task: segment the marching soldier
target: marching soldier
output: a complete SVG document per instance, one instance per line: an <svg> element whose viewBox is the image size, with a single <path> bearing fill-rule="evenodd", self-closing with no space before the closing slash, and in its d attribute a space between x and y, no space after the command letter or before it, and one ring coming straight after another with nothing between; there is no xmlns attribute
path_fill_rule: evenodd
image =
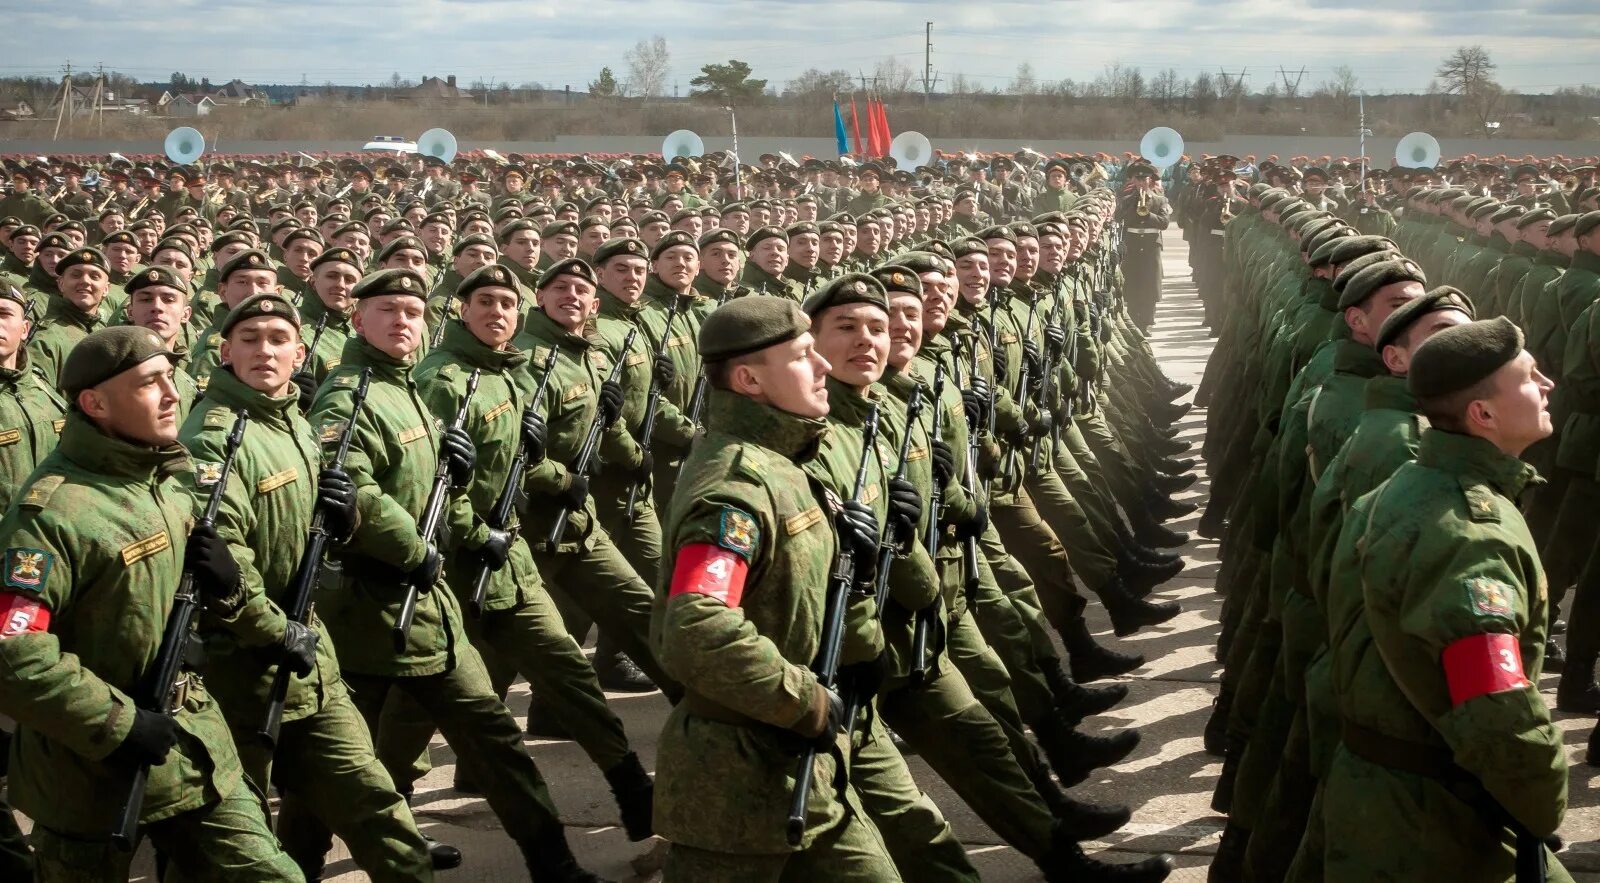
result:
<svg viewBox="0 0 1600 883"><path fill-rule="evenodd" d="M1144 163L1135 163L1125 172L1133 188L1124 191L1118 202L1115 219L1123 224L1127 235L1122 256L1122 267L1126 276L1125 291L1130 316L1141 331L1148 331L1154 323L1156 307L1159 302L1162 283L1162 234L1170 224L1171 209L1165 197L1158 189L1158 175L1154 167Z"/></svg>

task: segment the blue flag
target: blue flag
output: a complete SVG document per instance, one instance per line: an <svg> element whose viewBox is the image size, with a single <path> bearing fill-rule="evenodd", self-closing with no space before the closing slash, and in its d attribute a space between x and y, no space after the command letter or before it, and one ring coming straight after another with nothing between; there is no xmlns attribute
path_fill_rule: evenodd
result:
<svg viewBox="0 0 1600 883"><path fill-rule="evenodd" d="M835 95L833 106L833 110L835 122L835 134L838 154L843 156L850 153L850 146L839 103Z"/></svg>

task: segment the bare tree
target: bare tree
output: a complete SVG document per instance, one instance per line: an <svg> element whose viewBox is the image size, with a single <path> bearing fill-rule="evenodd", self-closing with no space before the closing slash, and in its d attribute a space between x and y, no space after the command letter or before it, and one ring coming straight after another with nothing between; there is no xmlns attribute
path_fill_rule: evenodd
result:
<svg viewBox="0 0 1600 883"><path fill-rule="evenodd" d="M1214 79L1209 72L1202 71L1197 74L1191 83L1188 95L1194 112L1201 114L1207 113L1218 99L1219 95Z"/></svg>
<svg viewBox="0 0 1600 883"><path fill-rule="evenodd" d="M1176 70L1172 67L1160 72L1150 81L1149 92L1150 96L1163 109L1169 109L1186 91L1186 84L1180 80Z"/></svg>
<svg viewBox="0 0 1600 883"><path fill-rule="evenodd" d="M628 66L629 92L633 96L647 99L660 97L664 92L671 68L671 59L664 36L658 35L649 40L641 40L623 56Z"/></svg>
<svg viewBox="0 0 1600 883"><path fill-rule="evenodd" d="M1341 102L1346 101L1359 90L1359 79L1353 69L1347 65L1338 65L1332 69L1330 78L1324 85L1329 95Z"/></svg>
<svg viewBox="0 0 1600 883"><path fill-rule="evenodd" d="M1441 63L1436 71L1441 91L1460 97L1463 110L1475 119L1479 130L1485 138L1492 136L1494 129L1489 123L1500 113L1506 91L1493 79L1497 66L1482 45L1459 48Z"/></svg>
<svg viewBox="0 0 1600 883"><path fill-rule="evenodd" d="M909 92L912 82L918 78L919 72L903 61L893 56L889 56L878 62L873 68L873 78L879 90L885 94L903 94Z"/></svg>
<svg viewBox="0 0 1600 883"><path fill-rule="evenodd" d="M951 95L979 94L985 91L980 84L963 73L958 72L952 75L949 80L948 90Z"/></svg>
<svg viewBox="0 0 1600 883"><path fill-rule="evenodd" d="M1037 94L1039 90L1039 84L1031 63L1024 61L1018 65L1015 76L1008 88L1009 93L1016 95L1028 95Z"/></svg>
<svg viewBox="0 0 1600 883"><path fill-rule="evenodd" d="M849 72L841 69L823 71L817 68L810 68L786 84L783 93L787 96L806 98L825 98L834 94L852 91L853 81Z"/></svg>

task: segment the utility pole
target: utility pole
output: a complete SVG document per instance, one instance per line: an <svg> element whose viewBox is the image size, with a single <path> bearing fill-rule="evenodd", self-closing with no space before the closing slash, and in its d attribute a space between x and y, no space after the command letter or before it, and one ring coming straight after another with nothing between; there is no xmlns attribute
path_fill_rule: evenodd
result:
<svg viewBox="0 0 1600 883"><path fill-rule="evenodd" d="M930 100L933 83L931 61L931 34L933 22L928 20L925 24L925 60L923 81L925 93L925 103Z"/></svg>
<svg viewBox="0 0 1600 883"><path fill-rule="evenodd" d="M106 79L102 63L97 63L96 70L96 80L92 100L91 118L95 125L97 135L103 135L103 109L106 96Z"/></svg>
<svg viewBox="0 0 1600 883"><path fill-rule="evenodd" d="M1244 80L1248 75L1247 68L1237 74L1231 75L1219 68L1219 75L1222 80L1224 98L1229 97L1229 92L1234 101L1234 115L1237 117L1244 93Z"/></svg>
<svg viewBox="0 0 1600 883"><path fill-rule="evenodd" d="M1306 72L1306 68L1302 67L1295 77L1293 84L1289 82L1287 71L1280 65L1279 72L1285 87L1285 93L1287 98L1291 101L1297 100L1298 94L1298 90Z"/></svg>

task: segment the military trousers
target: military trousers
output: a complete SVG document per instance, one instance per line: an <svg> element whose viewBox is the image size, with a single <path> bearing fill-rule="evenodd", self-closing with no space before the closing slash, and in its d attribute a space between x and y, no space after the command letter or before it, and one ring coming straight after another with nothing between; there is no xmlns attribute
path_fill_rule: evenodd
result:
<svg viewBox="0 0 1600 883"><path fill-rule="evenodd" d="M1154 324L1157 305L1160 299L1162 278L1160 235L1136 234L1127 240L1128 246L1123 253L1122 266L1126 275L1125 292L1130 318L1139 328L1148 329Z"/></svg>
<svg viewBox="0 0 1600 883"><path fill-rule="evenodd" d="M1072 580L1072 567L1065 548L1053 529L1043 518L1024 489L1009 498L991 502L990 515L1007 550L1016 558L1030 576L1040 580L1036 584L1045 615L1052 626L1058 630L1065 628L1083 612L1083 602Z"/></svg>
<svg viewBox="0 0 1600 883"><path fill-rule="evenodd" d="M1046 467L1030 472L1025 481L1028 498L1034 503L1034 510L1049 526L1064 548L1073 570L1092 591L1098 592L1111 583L1117 572L1117 558L1100 540L1097 530L1085 511L1054 470Z"/></svg>
<svg viewBox="0 0 1600 883"><path fill-rule="evenodd" d="M357 865L374 881L431 881L432 868L425 843L409 809L384 766L377 759L368 729L348 694L327 703L315 714L282 724L275 750L264 745L256 734L257 722L232 727L244 773L263 794L272 783L311 813L326 827L345 841ZM279 830L279 838L288 853L302 869L320 868L326 850L320 834L306 839L294 830Z"/></svg>
<svg viewBox="0 0 1600 883"><path fill-rule="evenodd" d="M0 880L14 881L25 883L32 879L33 860L27 840L23 834L8 803L0 798ZM4 779L9 759L11 736L8 731L0 728L0 780Z"/></svg>
<svg viewBox="0 0 1600 883"><path fill-rule="evenodd" d="M849 766L849 781L859 798L861 807L878 832L901 877L913 881L978 881L964 848L938 808L915 782L900 751L895 747L879 714L870 708L861 711Z"/></svg>
<svg viewBox="0 0 1600 883"><path fill-rule="evenodd" d="M947 648L952 660L967 679L971 688L1003 724L1007 723L996 709L1003 692L1015 706L1022 720L1035 720L1053 710L1054 696L1042 672L1042 664L1059 660L1041 615L1033 615L1048 644L1050 653L1042 656L1029 621L1010 597L1001 592L987 558L979 557L980 578L972 596L961 615L953 616L947 630ZM959 563L941 563L941 567L952 572L950 578L958 576L961 569ZM1004 681L981 676L979 670L992 675L996 666Z"/></svg>
<svg viewBox="0 0 1600 883"><path fill-rule="evenodd" d="M716 852L675 844L671 846L663 870L663 883L812 883L823 880L845 883L898 883L902 878L872 823L860 814L847 812L835 828L818 836L810 847L803 851L770 855L735 854Z"/></svg>
<svg viewBox="0 0 1600 883"><path fill-rule="evenodd" d="M1554 561L1580 561L1582 566L1571 574L1575 580L1566 636L1566 647L1569 658L1576 662L1586 663L1600 655L1600 556L1594 553L1594 515L1600 508L1600 484L1591 477L1571 474L1556 529L1552 536L1551 550L1554 554L1558 546L1575 546L1578 554L1569 558L1572 550L1567 548L1562 555L1551 554ZM1550 583L1553 605L1559 604L1566 582L1556 583L1553 578Z"/></svg>
<svg viewBox="0 0 1600 883"><path fill-rule="evenodd" d="M202 807L146 826L139 834L150 839L159 853L168 858L165 883L299 883L305 876L279 845L262 813L259 795L243 788L232 795ZM34 879L42 883L125 883L135 853L121 850L106 839L88 841L58 833L36 824L29 837L34 851Z"/></svg>

